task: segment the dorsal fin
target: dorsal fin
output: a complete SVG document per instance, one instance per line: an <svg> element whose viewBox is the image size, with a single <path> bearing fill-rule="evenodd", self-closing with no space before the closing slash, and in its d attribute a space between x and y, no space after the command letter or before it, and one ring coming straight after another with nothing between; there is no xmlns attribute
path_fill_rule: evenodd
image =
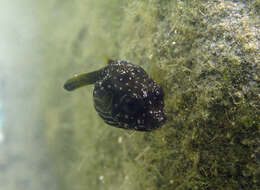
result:
<svg viewBox="0 0 260 190"><path fill-rule="evenodd" d="M115 62L115 61L107 57L106 60L108 61L106 61L108 65L110 65Z"/></svg>

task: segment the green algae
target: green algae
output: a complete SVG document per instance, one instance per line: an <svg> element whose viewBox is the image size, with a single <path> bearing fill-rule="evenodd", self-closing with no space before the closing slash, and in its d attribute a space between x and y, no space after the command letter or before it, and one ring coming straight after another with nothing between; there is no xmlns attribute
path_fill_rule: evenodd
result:
<svg viewBox="0 0 260 190"><path fill-rule="evenodd" d="M50 87L49 91L63 98L55 99L49 97L46 106L46 136L57 164L57 170L61 180L62 189L148 189L152 190L189 189L256 189L260 188L259 148L260 144L259 127L260 123L259 70L259 18L254 13L257 8L258 1L193 1L183 1L177 0L167 1L153 0L131 1L74 1L58 14L65 15L65 11L72 11L71 16L57 18L53 21L60 24L48 30L64 31L51 38L56 48L55 54L50 53L48 61L61 62L45 71L50 75L56 76L59 70L59 81ZM62 91L62 84L69 74L80 71L93 70L105 63L106 55L112 58L127 59L145 68L148 72L164 89L168 122L162 128L150 133L131 133L105 125L98 117L93 108L91 89L86 89L73 96Z"/></svg>

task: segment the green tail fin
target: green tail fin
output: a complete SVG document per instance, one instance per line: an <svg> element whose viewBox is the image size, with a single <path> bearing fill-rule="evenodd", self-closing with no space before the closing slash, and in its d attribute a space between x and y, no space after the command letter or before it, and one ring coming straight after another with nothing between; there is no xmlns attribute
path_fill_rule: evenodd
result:
<svg viewBox="0 0 260 190"><path fill-rule="evenodd" d="M64 87L67 91L72 91L79 88L84 86L93 84L97 81L100 80L104 77L104 68L102 69L88 73L80 74L81 75L76 75L65 82Z"/></svg>

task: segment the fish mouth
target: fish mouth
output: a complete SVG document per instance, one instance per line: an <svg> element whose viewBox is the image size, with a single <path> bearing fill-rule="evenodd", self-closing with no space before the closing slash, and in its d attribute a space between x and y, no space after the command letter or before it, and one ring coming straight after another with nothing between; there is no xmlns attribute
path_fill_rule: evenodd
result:
<svg viewBox="0 0 260 190"><path fill-rule="evenodd" d="M140 122L141 119L137 119L137 121L132 123L126 122L127 121L122 121L118 123L118 127L125 129L132 130L134 130L142 132L150 132L159 128L163 126L161 125L164 125L167 119L166 119L165 115L161 115L160 117L155 117L157 118L150 117L145 120L141 123Z"/></svg>
<svg viewBox="0 0 260 190"><path fill-rule="evenodd" d="M143 123L140 123L140 120L142 119L137 119L137 121L133 123L125 123L123 122L124 125L120 124L122 125L121 128L127 129L138 130L136 131L150 132L159 128L163 126L161 125L164 125L166 121L166 116L163 114L162 113L159 117L157 114L157 117L147 117L146 120L145 119Z"/></svg>
<svg viewBox="0 0 260 190"><path fill-rule="evenodd" d="M155 128L158 128L165 124L166 120L166 117L165 116L161 116L152 120L151 125L155 126Z"/></svg>
<svg viewBox="0 0 260 190"><path fill-rule="evenodd" d="M156 112L152 112L152 114L150 111L150 117L147 118L146 123L146 125L145 123L147 129L149 130L153 130L159 128L165 124L167 119L166 120L166 116L164 112L160 111Z"/></svg>

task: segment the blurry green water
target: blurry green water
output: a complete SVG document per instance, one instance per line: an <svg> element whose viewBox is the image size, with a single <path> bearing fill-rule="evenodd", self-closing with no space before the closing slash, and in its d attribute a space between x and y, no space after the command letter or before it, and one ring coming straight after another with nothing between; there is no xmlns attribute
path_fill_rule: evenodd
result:
<svg viewBox="0 0 260 190"><path fill-rule="evenodd" d="M37 20L36 6L32 1L28 0L22 2L18 1L8 1L2 0L0 8L0 24L1 28L0 35L0 94L1 114L0 131L1 135L0 148L0 190L13 190L17 189L24 190L37 190L46 189L54 190L58 189L53 162L48 151L43 134L43 121L41 114L40 106L42 102L38 95L38 85L43 76L41 71L43 68L41 50L39 46L41 39L40 26Z"/></svg>
<svg viewBox="0 0 260 190"><path fill-rule="evenodd" d="M17 2L18 11L17 16L9 15L5 22L11 17L14 25L10 25L5 33L10 34L8 40L13 42L12 50L4 53L1 45L1 57L8 57L8 70L6 109L10 111L9 126L17 126L16 130L6 133L17 134L13 137L31 147L32 153L47 160L37 162L50 170L52 175L49 183L55 188L65 190L101 189L108 190L122 189L126 190L215 189L259 189L259 182L259 101L259 21L259 1L235 1L228 0L208 2L204 1L154 0L131 1L113 0L77 0L73 1L51 0L32 2L28 1ZM122 130L106 125L98 116L93 107L92 90L90 86L68 94L63 88L64 82L76 73L92 71L105 65L107 57L117 59L127 59L134 63L143 67L164 89L168 122L165 126L151 133L141 133ZM7 41L5 36L1 41ZM34 162L28 159L29 164Z"/></svg>

